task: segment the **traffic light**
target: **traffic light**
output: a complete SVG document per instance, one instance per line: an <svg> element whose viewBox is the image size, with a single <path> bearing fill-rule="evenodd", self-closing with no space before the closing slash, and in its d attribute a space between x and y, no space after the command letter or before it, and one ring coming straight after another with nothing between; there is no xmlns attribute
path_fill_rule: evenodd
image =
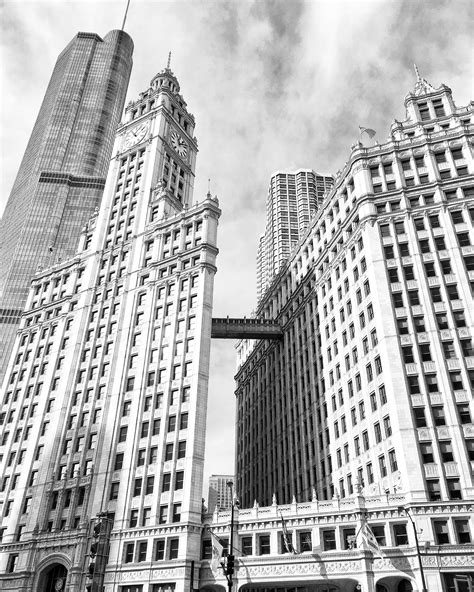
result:
<svg viewBox="0 0 474 592"><path fill-rule="evenodd" d="M96 561L97 555L99 548L100 538L102 525L102 521L99 519L94 525L92 531L92 539L90 545L89 551L89 555L91 560L88 566L87 572L88 578L93 578L95 572L96 566Z"/></svg>
<svg viewBox="0 0 474 592"><path fill-rule="evenodd" d="M234 562L235 558L234 555L231 554L227 556L226 571L226 575L230 575L234 574Z"/></svg>

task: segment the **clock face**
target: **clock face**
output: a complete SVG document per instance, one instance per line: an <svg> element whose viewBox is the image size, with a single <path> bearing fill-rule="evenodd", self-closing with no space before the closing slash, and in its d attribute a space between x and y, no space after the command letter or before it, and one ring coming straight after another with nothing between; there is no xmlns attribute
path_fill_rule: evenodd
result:
<svg viewBox="0 0 474 592"><path fill-rule="evenodd" d="M172 146L179 156L183 158L187 155L188 148L184 139L180 137L178 133L172 130L170 137L170 141Z"/></svg>
<svg viewBox="0 0 474 592"><path fill-rule="evenodd" d="M124 143L124 148L127 149L137 143L141 142L145 137L148 131L148 127L149 127L148 123L142 123L128 131L125 136Z"/></svg>

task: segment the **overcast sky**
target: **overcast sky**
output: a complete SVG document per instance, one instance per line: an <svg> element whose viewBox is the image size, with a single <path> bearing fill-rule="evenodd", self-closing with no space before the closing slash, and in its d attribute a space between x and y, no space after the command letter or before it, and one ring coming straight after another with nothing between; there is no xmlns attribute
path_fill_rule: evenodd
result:
<svg viewBox="0 0 474 592"><path fill-rule="evenodd" d="M199 149L194 197L200 201L207 191L207 179L211 177L211 192L218 195L223 213L220 221L218 271L216 276L214 316L250 314L255 305L255 259L257 240L265 225L265 203L270 175L274 170L307 167L325 174L334 174L348 159L351 144L358 138L358 124L375 129L380 144L387 138L392 119L404 119L403 97L414 87L414 61L422 75L436 87L443 82L452 88L456 104L463 106L473 98L474 67L471 43L473 3L469 0L347 1L234 1L186 0L162 1L132 0L125 28L135 43L134 62L127 102L147 88L152 77L166 65L168 51L172 51L171 67L180 82L182 94L195 118ZM4 207L57 56L78 31L95 32L102 36L121 25L126 1L3 1L1 9L2 82L1 89L1 178L0 213ZM233 342L215 341L212 348L206 474L234 472L234 383L235 359Z"/></svg>

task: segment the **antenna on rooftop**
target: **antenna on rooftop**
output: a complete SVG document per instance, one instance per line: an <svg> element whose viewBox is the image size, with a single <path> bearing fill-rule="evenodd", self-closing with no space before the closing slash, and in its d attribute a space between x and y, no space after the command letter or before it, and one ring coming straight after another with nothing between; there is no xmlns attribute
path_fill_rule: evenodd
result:
<svg viewBox="0 0 474 592"><path fill-rule="evenodd" d="M130 3L130 0L127 0L127 3L124 16L122 25L121 30L124 30L126 20Z"/></svg>

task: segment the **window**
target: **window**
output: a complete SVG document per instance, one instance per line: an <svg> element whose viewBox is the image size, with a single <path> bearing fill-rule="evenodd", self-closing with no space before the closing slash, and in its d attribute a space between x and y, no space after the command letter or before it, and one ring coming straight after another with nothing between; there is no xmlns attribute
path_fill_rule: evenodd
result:
<svg viewBox="0 0 474 592"><path fill-rule="evenodd" d="M417 407L413 409L413 410L415 421L415 426L418 427L426 427L427 423L426 422L425 412L423 407Z"/></svg>
<svg viewBox="0 0 474 592"><path fill-rule="evenodd" d="M410 394L419 394L420 392L420 388L418 378L417 376L408 376L408 385ZM421 427L423 426L419 426L417 427Z"/></svg>
<svg viewBox="0 0 474 592"><path fill-rule="evenodd" d="M115 457L114 470L118 470L122 469L123 465L123 463L124 453L117 453Z"/></svg>
<svg viewBox="0 0 474 592"><path fill-rule="evenodd" d="M253 554L252 536L247 536L249 537L242 537L241 539L241 543L240 547L244 556L249 556Z"/></svg>
<svg viewBox="0 0 474 592"><path fill-rule="evenodd" d="M462 499L462 496L460 483L459 479L447 479L447 487L449 498L450 500Z"/></svg>
<svg viewBox="0 0 474 592"><path fill-rule="evenodd" d="M156 539L154 542L154 561L157 561L164 560L165 556L165 539ZM212 546L211 548L211 557L208 558L212 558Z"/></svg>
<svg viewBox="0 0 474 592"><path fill-rule="evenodd" d="M423 442L421 443L420 444L420 451L422 459L423 464L424 464L434 463L433 446L431 442Z"/></svg>
<svg viewBox="0 0 474 592"><path fill-rule="evenodd" d="M10 554L8 557L7 567L6 571L8 572L6 573L13 573L16 569L17 564L18 560L18 554Z"/></svg>
<svg viewBox="0 0 474 592"><path fill-rule="evenodd" d="M177 503L173 504L173 510L172 521L173 523L180 522L181 518L181 503Z"/></svg>
<svg viewBox="0 0 474 592"><path fill-rule="evenodd" d="M466 520L462 520L456 519L458 520L454 520L454 528L456 535L456 540L458 544L467 544L471 543L471 538L469 526L469 520L465 519Z"/></svg>
<svg viewBox="0 0 474 592"><path fill-rule="evenodd" d="M384 455L381 455L379 458L379 463L380 473L382 477L388 476L387 475L387 468L385 459Z"/></svg>
<svg viewBox="0 0 474 592"><path fill-rule="evenodd" d="M335 530L324 530L322 533L323 549L324 551L335 550L336 548L336 537Z"/></svg>
<svg viewBox="0 0 474 592"><path fill-rule="evenodd" d="M133 543L126 543L124 546L124 563L131 563L133 562L134 554L134 548L135 544Z"/></svg>
<svg viewBox="0 0 474 592"><path fill-rule="evenodd" d="M177 471L175 477L175 490L178 490L183 489L184 477L184 472L182 471Z"/></svg>
<svg viewBox="0 0 474 592"><path fill-rule="evenodd" d="M393 529L394 541L396 546L407 545L408 543L408 538L407 533L406 524L394 524Z"/></svg>
<svg viewBox="0 0 474 592"><path fill-rule="evenodd" d="M441 493L439 480L435 479L431 479L426 481L427 488L428 492L428 496L429 500L433 501L437 501L441 500Z"/></svg>
<svg viewBox="0 0 474 592"><path fill-rule="evenodd" d="M149 495L149 494L153 493L154 485L154 481L155 477L152 475L153 476L148 476L146 480L145 493L145 495Z"/></svg>
<svg viewBox="0 0 474 592"><path fill-rule="evenodd" d="M139 510L137 509L132 509L130 515L129 526L132 527L136 527L138 523L138 518Z"/></svg>
<svg viewBox="0 0 474 592"><path fill-rule="evenodd" d="M169 551L168 553L169 559L174 559L178 558L179 550L179 538L172 538L170 539L169 540Z"/></svg>
<svg viewBox="0 0 474 592"><path fill-rule="evenodd" d="M142 486L142 479L141 477L135 479L133 491L133 496L138 496L141 494Z"/></svg>
<svg viewBox="0 0 474 592"><path fill-rule="evenodd" d="M146 561L147 545L147 541L140 541L138 544L137 562L142 562Z"/></svg>
<svg viewBox="0 0 474 592"><path fill-rule="evenodd" d="M119 487L120 483L118 482L112 482L111 485L110 493L109 498L111 500L116 500L118 497Z"/></svg>
<svg viewBox="0 0 474 592"><path fill-rule="evenodd" d="M432 409L434 424L437 426L441 426L446 425L445 415L443 406L433 406Z"/></svg>
<svg viewBox="0 0 474 592"><path fill-rule="evenodd" d="M121 426L119 432L119 437L118 442L126 442L127 432L128 427L126 426Z"/></svg>
<svg viewBox="0 0 474 592"><path fill-rule="evenodd" d="M396 458L395 450L390 450L388 453L390 466L391 472L394 472L398 470L398 466Z"/></svg>
<svg viewBox="0 0 474 592"><path fill-rule="evenodd" d="M449 538L448 524L446 520L433 520L433 526L435 537L436 544L441 545L450 543Z"/></svg>

